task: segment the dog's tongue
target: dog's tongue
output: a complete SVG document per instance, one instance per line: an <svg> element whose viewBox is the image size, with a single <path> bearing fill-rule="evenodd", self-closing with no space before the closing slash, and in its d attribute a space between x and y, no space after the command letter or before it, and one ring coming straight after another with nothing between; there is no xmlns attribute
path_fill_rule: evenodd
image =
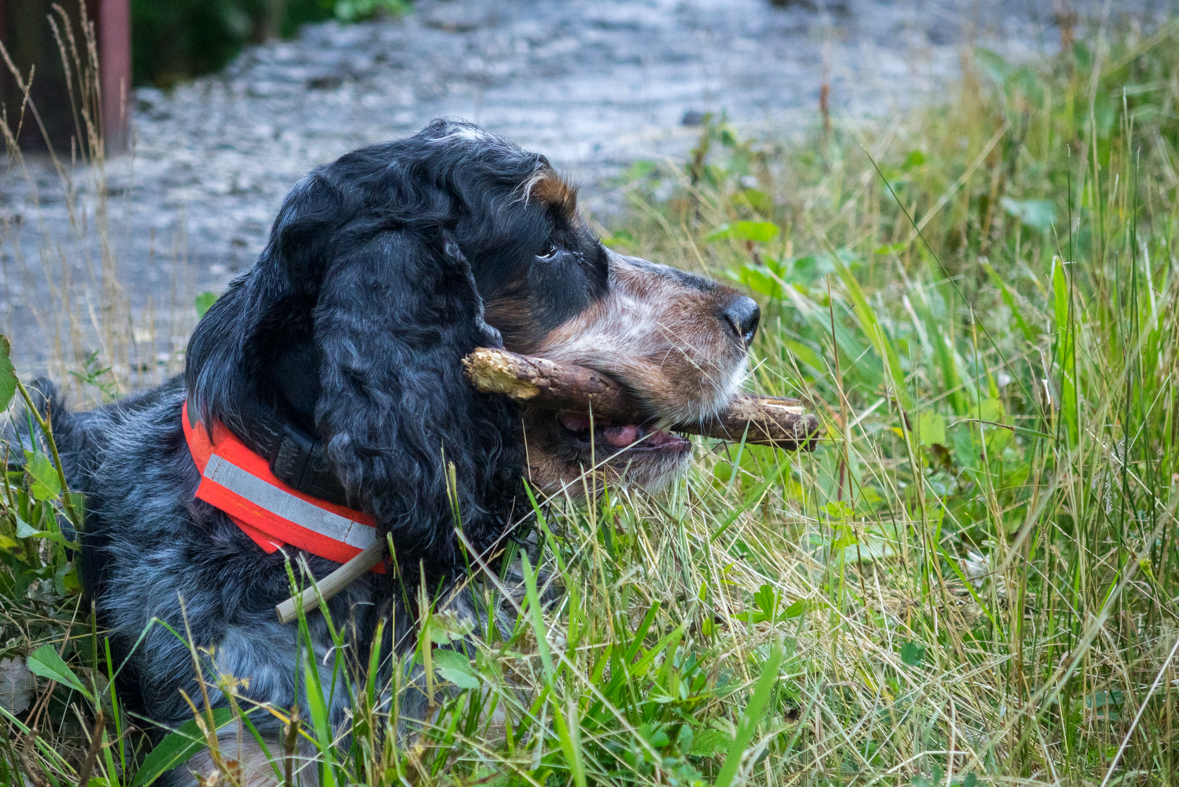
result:
<svg viewBox="0 0 1179 787"><path fill-rule="evenodd" d="M566 429L575 432L588 432L594 426L597 435L609 446L620 449L629 447L641 439L643 445L650 447L658 447L685 442L682 438L660 431L652 430L633 424L616 424L606 419L594 419L592 423L588 414L565 412L558 415L559 420Z"/></svg>
<svg viewBox="0 0 1179 787"><path fill-rule="evenodd" d="M625 425L611 426L602 429L601 433L605 438L607 443L614 447L624 448L634 443L638 438L639 429L636 425L630 424Z"/></svg>

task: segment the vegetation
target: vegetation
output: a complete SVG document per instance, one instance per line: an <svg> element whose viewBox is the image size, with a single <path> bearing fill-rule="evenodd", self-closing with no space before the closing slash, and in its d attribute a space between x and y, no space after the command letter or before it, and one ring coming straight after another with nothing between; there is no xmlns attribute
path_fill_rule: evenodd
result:
<svg viewBox="0 0 1179 787"><path fill-rule="evenodd" d="M246 43L262 41L272 37L293 35L301 24L334 18L347 23L382 13L400 14L408 8L408 0L131 0L133 71L136 84L153 84L168 87L183 79L218 70L232 59Z"/></svg>
<svg viewBox="0 0 1179 787"><path fill-rule="evenodd" d="M761 392L802 395L824 419L827 439L813 455L790 456L746 445L703 446L691 475L661 497L613 489L588 509L556 501L541 508L542 567L563 576L567 594L555 608L541 608L534 574L513 636L461 631L442 611L422 614L423 643L484 634L473 660L425 647L412 655L427 669L436 715L412 741L397 740L395 710L380 706L373 682L358 685L352 737L336 749L316 708L294 728L318 746L324 783L713 784L1176 784L1179 626L1179 489L1179 284L1175 234L1179 223L1179 26L1078 41L1049 61L1018 66L979 50L946 101L872 127L837 123L799 143L742 140L723 120L709 120L694 155L682 170L637 163L622 179L633 209L607 233L610 245L733 280L756 294L765 309L752 378ZM115 668L77 595L69 545L49 510L70 514L44 452L7 477L0 523L0 655L24 657L39 677L34 707L17 715L0 710L0 782L143 784L165 757L145 752L108 679ZM166 744L175 754L232 714L201 714Z"/></svg>

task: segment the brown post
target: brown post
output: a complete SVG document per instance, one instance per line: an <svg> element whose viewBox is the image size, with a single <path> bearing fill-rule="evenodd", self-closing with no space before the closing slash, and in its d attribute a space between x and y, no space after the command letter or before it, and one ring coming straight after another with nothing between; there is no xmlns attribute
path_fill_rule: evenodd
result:
<svg viewBox="0 0 1179 787"><path fill-rule="evenodd" d="M28 78L30 67L35 67L32 96L45 131L26 111L18 139L21 147L45 149L47 140L58 152L68 155L72 140L79 132L68 98L68 82L57 43L54 39L48 18L53 12L53 2L60 2L70 16L70 23L84 58L85 50L78 0L0 0L0 38L24 79ZM94 25L98 39L102 102L99 120L108 152L117 153L127 148L129 123L128 105L131 88L130 0L85 0L86 15ZM0 65L0 101L6 106L10 128L16 132L22 96L15 78L4 65ZM84 146L89 140L78 140Z"/></svg>
<svg viewBox="0 0 1179 787"><path fill-rule="evenodd" d="M127 149L129 135L129 117L128 106L131 89L131 25L129 0L99 0L97 27L98 31L102 98L102 128L108 154L115 154Z"/></svg>

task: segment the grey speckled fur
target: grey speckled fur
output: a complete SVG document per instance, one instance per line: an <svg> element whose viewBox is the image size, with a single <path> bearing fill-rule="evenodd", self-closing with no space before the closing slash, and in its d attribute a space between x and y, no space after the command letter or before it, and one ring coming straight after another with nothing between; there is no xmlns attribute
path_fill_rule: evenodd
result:
<svg viewBox="0 0 1179 787"><path fill-rule="evenodd" d="M54 414L55 434L72 484L87 495L90 506L83 536L85 581L117 653L128 662L118 682L122 700L133 713L163 729L177 727L193 716L180 691L199 702L200 693L186 632L190 630L205 672L206 689L214 706L225 704L217 680L225 675L249 679L237 692L248 700L286 710L299 703L308 717L296 625L280 625L273 606L290 595L284 553L264 555L225 514L192 497L200 478L178 427L184 392L181 378L159 389L91 413L69 413L48 383L39 383ZM352 685L361 685L377 622L383 616L387 630L381 653L405 654L414 648L416 587L390 592L394 582L370 573L327 602L334 625L345 634L346 648L336 650L323 614L309 614L307 620L323 687L336 687L330 699L331 721L342 732L352 699L332 671L340 664L352 671ZM485 637L489 623L509 637L523 593L521 576L510 568L506 575L507 599L493 590L491 583L456 582L434 599L435 609L445 610L465 628ZM403 676L399 705L402 727L426 714L420 666ZM304 566L320 578L339 564L293 551L297 574ZM263 736L278 738L282 727L272 715L260 712L250 717ZM177 768L162 784L188 783L188 774ZM394 660L385 658L380 684L388 685Z"/></svg>

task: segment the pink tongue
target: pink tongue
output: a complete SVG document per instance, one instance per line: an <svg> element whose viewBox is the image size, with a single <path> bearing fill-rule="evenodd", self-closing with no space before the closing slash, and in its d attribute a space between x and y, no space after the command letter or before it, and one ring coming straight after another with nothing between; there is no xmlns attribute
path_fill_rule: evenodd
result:
<svg viewBox="0 0 1179 787"><path fill-rule="evenodd" d="M625 425L621 426L611 426L600 430L609 445L619 448L629 446L637 440L639 431L637 425Z"/></svg>

